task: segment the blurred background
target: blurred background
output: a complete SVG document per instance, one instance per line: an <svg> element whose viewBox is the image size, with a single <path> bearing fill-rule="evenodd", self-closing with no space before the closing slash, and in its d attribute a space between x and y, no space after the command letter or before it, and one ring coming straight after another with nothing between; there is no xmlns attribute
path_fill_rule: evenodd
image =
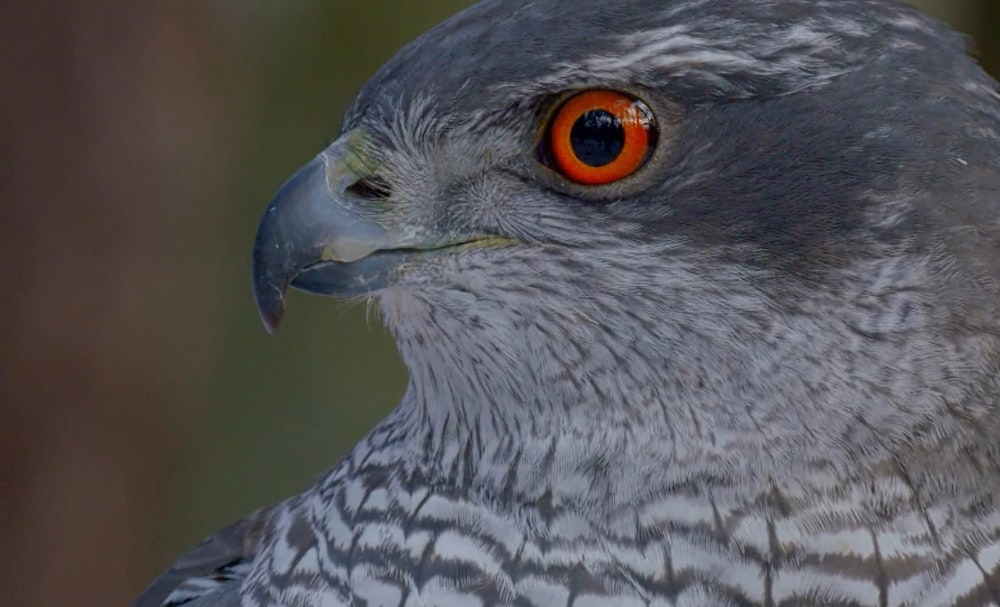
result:
<svg viewBox="0 0 1000 607"><path fill-rule="evenodd" d="M400 46L467 3L459 0L295 0L108 1L99 3L41 0L0 4L0 349L0 584L5 605L21 607L63 605L124 606L178 555L201 538L255 508L300 490L345 453L401 396L406 378L391 341L378 323L366 321L364 309L293 293L288 320L276 337L268 337L258 322L249 287L249 254L258 217L277 186L336 135L342 113L359 87ZM984 65L1000 74L1000 4L994 0L924 0L915 3L973 36Z"/></svg>

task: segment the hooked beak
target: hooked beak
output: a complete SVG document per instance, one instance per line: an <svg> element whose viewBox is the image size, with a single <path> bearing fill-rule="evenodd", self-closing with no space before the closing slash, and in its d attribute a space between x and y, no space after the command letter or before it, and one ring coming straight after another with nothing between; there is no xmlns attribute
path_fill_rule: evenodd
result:
<svg viewBox="0 0 1000 607"><path fill-rule="evenodd" d="M344 135L293 175L279 190L267 208L258 228L253 251L253 288L258 311L266 329L273 334L284 316L286 290L290 287L321 295L348 297L365 295L392 286L403 265L439 255L446 250L505 246L516 242L509 238L487 232L442 229L434 226L406 227L392 224L385 212L387 201L379 197L360 194L367 188L354 188L365 176L350 168L366 165L352 150L352 143L362 136L356 132Z"/></svg>
<svg viewBox="0 0 1000 607"><path fill-rule="evenodd" d="M346 137L336 142L299 170L282 186L266 209L257 231L253 253L253 288L258 311L266 329L273 333L279 325L284 314L285 294L289 286L323 294L347 296L361 294L383 286L391 263L360 263L381 250L392 250L399 241L376 220L379 211L365 205L367 201L350 193L348 188L359 180L359 176L348 168L350 153Z"/></svg>

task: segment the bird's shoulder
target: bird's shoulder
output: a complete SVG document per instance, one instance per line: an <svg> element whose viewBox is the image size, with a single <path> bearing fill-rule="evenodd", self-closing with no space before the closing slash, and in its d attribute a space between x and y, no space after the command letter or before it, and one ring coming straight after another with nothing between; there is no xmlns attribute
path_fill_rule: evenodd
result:
<svg viewBox="0 0 1000 607"><path fill-rule="evenodd" d="M235 607L241 604L240 589L243 581L249 573L273 513L273 508L262 508L213 534L182 556L165 572L153 581L132 605L132 607L222 607Z"/></svg>

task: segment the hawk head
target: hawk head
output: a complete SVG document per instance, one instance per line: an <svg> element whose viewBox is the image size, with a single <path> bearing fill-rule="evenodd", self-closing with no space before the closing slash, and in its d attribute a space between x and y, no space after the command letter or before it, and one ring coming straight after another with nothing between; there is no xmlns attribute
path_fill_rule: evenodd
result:
<svg viewBox="0 0 1000 607"><path fill-rule="evenodd" d="M1000 110L993 81L966 56L962 38L900 3L869 0L625 0L537 1L489 0L459 14L408 46L377 73L346 114L340 137L288 181L265 212L254 248L254 288L263 320L271 330L280 322L287 286L331 296L374 298L412 376L398 415L428 429L429 445L469 449L470 474L489 475L487 458L538 457L591 462L603 471L609 497L627 499L660 485L697 477L734 490L771 483L822 486L831 479L866 478L899 461L922 463L918 477L964 492L974 481L955 464L962 452L999 459L990 437L1000 435L1000 289L1000 134Z"/></svg>

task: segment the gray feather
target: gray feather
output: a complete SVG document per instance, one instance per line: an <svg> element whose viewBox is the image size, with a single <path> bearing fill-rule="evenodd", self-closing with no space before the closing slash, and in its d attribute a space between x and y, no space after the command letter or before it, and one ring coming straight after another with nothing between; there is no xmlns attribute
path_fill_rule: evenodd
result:
<svg viewBox="0 0 1000 607"><path fill-rule="evenodd" d="M240 604L239 589L253 560L267 520L269 510L263 509L215 533L177 560L168 571L155 580L150 585L134 603L131 607L163 607L184 605L188 607L222 607Z"/></svg>

